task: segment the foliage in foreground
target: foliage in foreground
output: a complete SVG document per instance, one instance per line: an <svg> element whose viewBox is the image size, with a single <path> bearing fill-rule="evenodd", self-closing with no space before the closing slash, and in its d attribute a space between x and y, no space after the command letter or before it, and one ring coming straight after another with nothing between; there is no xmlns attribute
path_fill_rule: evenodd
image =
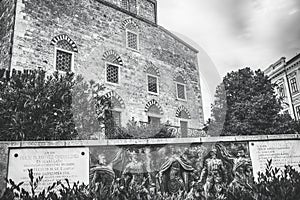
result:
<svg viewBox="0 0 300 200"><path fill-rule="evenodd" d="M131 139L152 138L170 138L175 137L174 133L175 131L168 123L157 126L153 125L154 124L142 123L138 122L133 119L129 121L128 122L126 126L127 127L120 127L115 124L113 117L108 117L104 120L106 125L105 134L108 139Z"/></svg>
<svg viewBox="0 0 300 200"><path fill-rule="evenodd" d="M72 73L59 74L58 72L51 74L46 74L46 72L41 70L34 70L21 72L14 70L11 75L3 69L0 73L0 140L12 141L19 140L61 140L84 139L97 139L96 135L103 133L103 123L107 132L105 132L107 138L112 139L140 138L153 137L172 137L171 131L168 131L166 126L155 127L150 125L139 125L134 121L130 121L125 128L121 128L116 125L111 111L113 106L110 98L104 95L104 86L92 81L86 82L82 76L76 76Z"/></svg>
<svg viewBox="0 0 300 200"><path fill-rule="evenodd" d="M222 83L216 88L215 101L212 107L212 118L208 130L208 135L252 135L275 134L291 134L296 133L299 129L299 124L293 120L291 118L288 114L279 114L282 109L281 104L282 99L277 98L274 91L275 86L262 71L258 70L254 72L249 68L245 68L227 74L223 79Z"/></svg>
<svg viewBox="0 0 300 200"><path fill-rule="evenodd" d="M66 186L60 182L55 183L42 192L37 194L36 189L41 178L34 179L31 169L29 172L31 190L30 192L19 188L24 183L16 184L11 180L9 180L10 187L7 188L0 200L12 200L16 198L23 200L54 200L63 199L78 200L85 199L90 200L95 199L126 200L197 200L203 200L204 198L201 194L197 184L194 184L192 189L188 192L179 191L178 194L174 195L162 194L160 191L153 188L147 188L142 185L131 184L127 185L122 184L122 179L117 179L111 187L107 188L101 184L97 194L90 191L89 187L84 185L75 184L71 187L68 181ZM266 166L265 172L259 173L257 181L250 187L238 185L234 187L225 188L223 194L216 199L220 200L300 200L300 173L290 166L286 166L282 171L277 168L273 168L270 160Z"/></svg>
<svg viewBox="0 0 300 200"><path fill-rule="evenodd" d="M87 82L80 76L76 76L72 73L60 74L57 72L51 75L47 75L45 71L40 70L26 71L22 72L14 71L11 76L6 70L0 70L0 140L64 140L77 139L81 137L87 138L93 133L100 131L100 121L103 120L101 109L103 110L108 105L105 100L98 94L103 90L103 86L99 85L92 81ZM100 104L97 114L95 107Z"/></svg>

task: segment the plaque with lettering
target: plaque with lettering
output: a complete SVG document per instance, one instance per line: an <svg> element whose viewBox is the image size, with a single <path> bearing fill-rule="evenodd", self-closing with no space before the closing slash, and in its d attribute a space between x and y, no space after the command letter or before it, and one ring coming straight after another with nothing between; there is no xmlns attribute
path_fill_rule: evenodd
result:
<svg viewBox="0 0 300 200"><path fill-rule="evenodd" d="M12 180L16 183L24 182L25 183L21 186L28 191L30 187L29 184L30 180L28 170L32 168L33 172L34 178L43 177L41 182L40 182L36 191L39 192L51 185L56 181L60 181L64 182L67 178L72 186L74 182L89 184L89 148L21 148L19 149L10 149L9 156L8 174L7 178Z"/></svg>
<svg viewBox="0 0 300 200"><path fill-rule="evenodd" d="M300 166L299 168L300 160L300 141L294 140L286 140L284 141L266 141L250 142L249 146L250 152L253 168L253 173L256 180L258 176L258 172L264 172L266 168L267 161L272 159L272 166L277 168L284 169L284 165L289 165L293 167L300 172Z"/></svg>

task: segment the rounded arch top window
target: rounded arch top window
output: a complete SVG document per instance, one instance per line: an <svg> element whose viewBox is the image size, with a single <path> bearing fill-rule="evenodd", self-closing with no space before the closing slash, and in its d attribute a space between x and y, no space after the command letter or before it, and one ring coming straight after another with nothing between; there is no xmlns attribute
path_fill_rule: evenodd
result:
<svg viewBox="0 0 300 200"><path fill-rule="evenodd" d="M77 46L74 41L65 34L61 35L59 35L53 38L51 42L51 44L55 46L54 66L55 70L65 72L69 72L74 71L74 53L77 52L78 52L78 50Z"/></svg>
<svg viewBox="0 0 300 200"><path fill-rule="evenodd" d="M148 66L146 70L147 76L147 86L148 92L151 94L155 94L156 96L159 92L159 73L158 69L151 65L152 66Z"/></svg>
<svg viewBox="0 0 300 200"><path fill-rule="evenodd" d="M139 28L135 21L131 18L123 21L123 26L125 30L126 36L126 47L132 50L139 51Z"/></svg>
<svg viewBox="0 0 300 200"><path fill-rule="evenodd" d="M181 76L177 76L175 79L176 89L176 95L177 99L182 100L187 100L186 89L186 83L185 79Z"/></svg>

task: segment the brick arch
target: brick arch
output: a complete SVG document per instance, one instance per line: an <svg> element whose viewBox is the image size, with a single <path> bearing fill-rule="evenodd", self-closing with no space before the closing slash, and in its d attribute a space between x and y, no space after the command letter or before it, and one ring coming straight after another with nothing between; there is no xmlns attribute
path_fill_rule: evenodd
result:
<svg viewBox="0 0 300 200"><path fill-rule="evenodd" d="M181 73L177 73L173 76L173 80L177 82L181 82L177 79L181 79L180 78L183 80L184 84L187 84L187 80L185 76Z"/></svg>
<svg viewBox="0 0 300 200"><path fill-rule="evenodd" d="M127 18L129 19L125 19L122 23L122 27L123 29L127 29L132 30L137 32L139 31L139 27L137 23L135 22L133 18Z"/></svg>
<svg viewBox="0 0 300 200"><path fill-rule="evenodd" d="M108 50L110 51L106 51L103 55L103 60L113 63L118 65L123 66L123 62L120 56L113 50Z"/></svg>
<svg viewBox="0 0 300 200"><path fill-rule="evenodd" d="M107 93L104 95L106 98L113 98L117 100L121 108L123 109L125 108L125 104L124 101L120 95L118 95L115 91L111 91Z"/></svg>
<svg viewBox="0 0 300 200"><path fill-rule="evenodd" d="M177 109L176 114L175 116L179 118L181 117L181 112L185 112L187 116L188 119L192 119L191 118L189 111L183 106L181 106Z"/></svg>
<svg viewBox="0 0 300 200"><path fill-rule="evenodd" d="M147 63L144 68L144 72L149 73L153 75L160 76L160 74L159 70L154 64L150 62L151 63Z"/></svg>
<svg viewBox="0 0 300 200"><path fill-rule="evenodd" d="M157 101L153 99L147 103L145 107L145 112L149 112L149 110L151 106L155 106L159 109L159 113L162 115L163 115L163 111L161 107Z"/></svg>
<svg viewBox="0 0 300 200"><path fill-rule="evenodd" d="M57 43L61 41L65 41L71 46L73 51L76 52L78 52L78 48L75 42L66 34L60 34L62 35L58 35L54 37L51 41L51 45L57 45Z"/></svg>

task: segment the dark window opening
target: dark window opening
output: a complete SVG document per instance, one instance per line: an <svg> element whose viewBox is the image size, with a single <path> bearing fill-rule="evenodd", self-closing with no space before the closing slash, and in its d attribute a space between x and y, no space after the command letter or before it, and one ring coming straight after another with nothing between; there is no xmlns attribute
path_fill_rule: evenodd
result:
<svg viewBox="0 0 300 200"><path fill-rule="evenodd" d="M56 55L56 70L62 71L65 72L70 72L72 68L72 53L69 53L65 51L61 50L58 50L57 48Z"/></svg>
<svg viewBox="0 0 300 200"><path fill-rule="evenodd" d="M119 67L117 66L112 65L108 64L107 67L106 71L107 75L106 73L106 78L107 82L118 84L119 82Z"/></svg>

